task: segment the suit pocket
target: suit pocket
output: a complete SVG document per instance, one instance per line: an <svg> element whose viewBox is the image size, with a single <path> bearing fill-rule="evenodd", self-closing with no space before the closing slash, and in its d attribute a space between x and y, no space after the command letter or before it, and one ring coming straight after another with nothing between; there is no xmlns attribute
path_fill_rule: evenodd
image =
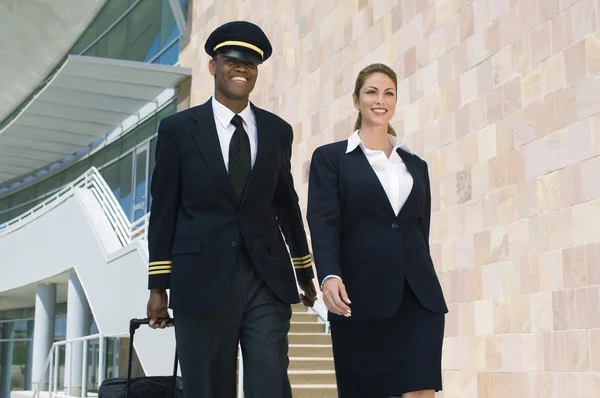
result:
<svg viewBox="0 0 600 398"><path fill-rule="evenodd" d="M190 254L195 254L200 252L202 244L201 240L197 239L189 240L176 240L173 244L171 255Z"/></svg>

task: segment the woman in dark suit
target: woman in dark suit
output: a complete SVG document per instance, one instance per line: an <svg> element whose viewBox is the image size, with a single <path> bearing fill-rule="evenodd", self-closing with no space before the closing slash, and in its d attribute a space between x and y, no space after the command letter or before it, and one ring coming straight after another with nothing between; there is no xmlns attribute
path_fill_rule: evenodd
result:
<svg viewBox="0 0 600 398"><path fill-rule="evenodd" d="M322 146L313 153L310 169L307 217L310 229L315 263L330 321L339 396L343 398L385 398L392 397L415 398L432 398L442 387L441 355L447 306L430 255L429 240L431 201L427 163L411 152L389 124L396 107L397 77L393 70L383 64L373 64L362 70L357 77L353 99L359 113L353 135L347 140Z"/></svg>

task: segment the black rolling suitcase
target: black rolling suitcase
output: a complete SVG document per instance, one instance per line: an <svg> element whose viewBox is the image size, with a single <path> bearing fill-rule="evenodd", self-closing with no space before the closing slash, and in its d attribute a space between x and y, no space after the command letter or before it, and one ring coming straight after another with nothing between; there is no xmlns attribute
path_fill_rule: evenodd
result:
<svg viewBox="0 0 600 398"><path fill-rule="evenodd" d="M178 362L178 356L176 351L175 356L174 370L172 376L159 376L131 378L133 349L133 343L135 331L142 325L149 324L150 319L131 319L129 327L130 339L129 346L127 378L116 378L106 379L99 388L99 398L178 398L183 397L183 390L181 378L177 376ZM173 322L173 319L158 319L159 323L164 320Z"/></svg>

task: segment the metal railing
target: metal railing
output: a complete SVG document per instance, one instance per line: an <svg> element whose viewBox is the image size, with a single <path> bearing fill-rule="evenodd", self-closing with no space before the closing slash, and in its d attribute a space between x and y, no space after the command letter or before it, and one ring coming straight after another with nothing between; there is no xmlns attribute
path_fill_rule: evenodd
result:
<svg viewBox="0 0 600 398"><path fill-rule="evenodd" d="M39 398L41 392L48 392L50 398L63 398L88 397L89 379L91 375L89 372L88 354L90 350L90 342L98 342L97 356L95 347L92 351L92 355L98 358L91 363L93 369L95 369L95 379L93 383L99 387L104 380L107 368L106 360L107 356L107 339L116 339L129 336L125 334L108 335L96 334L79 338L61 341L53 343L49 354L47 358L43 372L34 389L33 398ZM76 344L82 346L81 357L81 382L74 386L72 382L73 378L73 374L72 369L75 362L73 357L74 347ZM61 360L62 348L64 348L64 366L61 371ZM61 382L61 373L63 374L62 383ZM73 394L76 388L76 395Z"/></svg>
<svg viewBox="0 0 600 398"><path fill-rule="evenodd" d="M35 219L36 216L74 196L75 189L79 188L88 189L98 201L106 218L109 222L123 248L136 240L146 239L149 219L149 213L131 224L110 188L96 168L92 167L85 173L69 184L64 186L54 194L45 200L21 215L3 224L0 224L0 237L9 233L14 230L22 227Z"/></svg>

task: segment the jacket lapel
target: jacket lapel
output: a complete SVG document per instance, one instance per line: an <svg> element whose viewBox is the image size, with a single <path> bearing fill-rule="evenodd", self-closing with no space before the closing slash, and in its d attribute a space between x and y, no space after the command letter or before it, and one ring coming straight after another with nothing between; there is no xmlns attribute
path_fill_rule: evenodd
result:
<svg viewBox="0 0 600 398"><path fill-rule="evenodd" d="M199 148L203 158L217 181L230 196L237 202L225 165L221 150L213 113L210 101L198 107L190 114L191 122L191 132L194 139Z"/></svg>

